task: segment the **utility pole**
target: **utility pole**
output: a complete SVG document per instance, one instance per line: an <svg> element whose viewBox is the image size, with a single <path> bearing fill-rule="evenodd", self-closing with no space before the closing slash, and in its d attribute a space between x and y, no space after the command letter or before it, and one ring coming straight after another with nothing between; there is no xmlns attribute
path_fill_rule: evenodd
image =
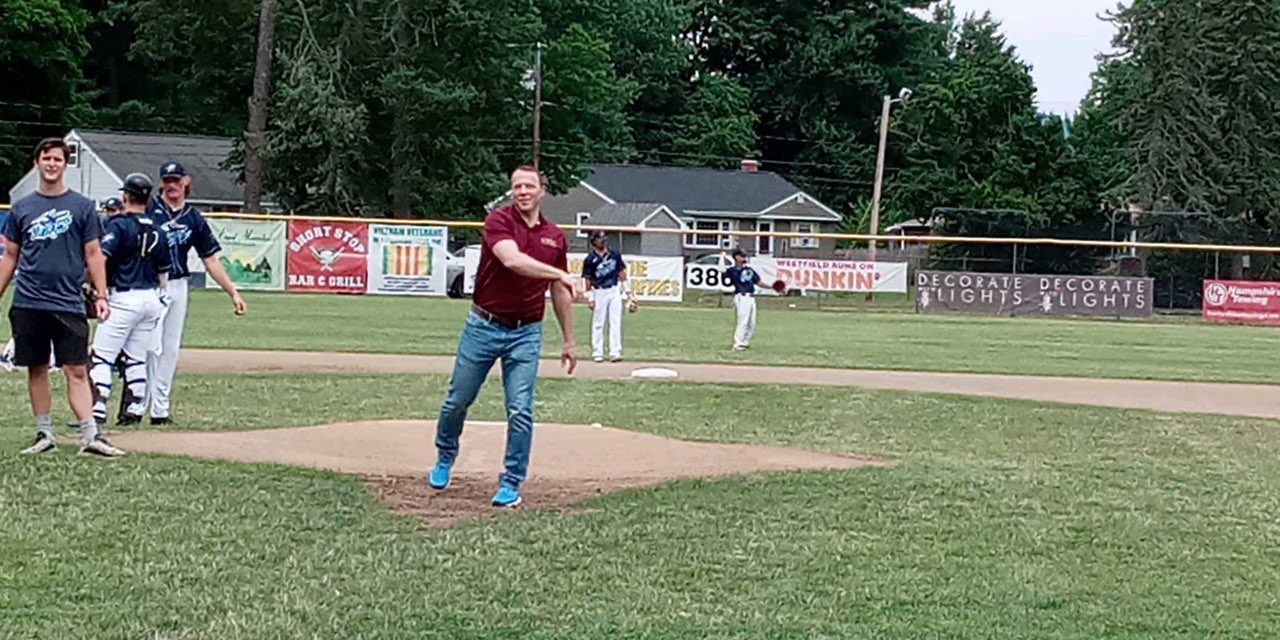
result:
<svg viewBox="0 0 1280 640"><path fill-rule="evenodd" d="M880 127L876 169L873 188L870 223L870 234L874 236L878 234L884 170L890 114L893 100L890 96L886 95L883 100L883 106L880 121ZM876 262L877 243L874 239L869 244L869 262Z"/></svg>
<svg viewBox="0 0 1280 640"><path fill-rule="evenodd" d="M540 171L541 141L542 82L542 55L543 43L537 42L535 46L534 89L534 119L532 137L532 162L535 169Z"/></svg>
<svg viewBox="0 0 1280 640"><path fill-rule="evenodd" d="M914 93L908 88L902 88L897 99L889 95L884 96L881 118L876 170L873 191L870 225L870 235L878 235L879 227L879 216L881 203L888 133L892 105L896 103L906 103ZM874 262L876 258L877 244L873 239L869 244L869 261Z"/></svg>

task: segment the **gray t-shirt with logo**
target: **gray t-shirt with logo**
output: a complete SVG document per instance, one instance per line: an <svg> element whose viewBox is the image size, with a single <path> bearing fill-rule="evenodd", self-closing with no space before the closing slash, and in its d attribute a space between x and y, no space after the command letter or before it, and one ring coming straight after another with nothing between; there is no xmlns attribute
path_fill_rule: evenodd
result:
<svg viewBox="0 0 1280 640"><path fill-rule="evenodd" d="M84 315L85 309L81 286L85 279L84 243L101 238L102 227L93 201L69 189L59 196L50 197L34 193L19 200L12 205L3 230L5 237L20 246L17 269L14 276L14 308L51 311Z"/></svg>

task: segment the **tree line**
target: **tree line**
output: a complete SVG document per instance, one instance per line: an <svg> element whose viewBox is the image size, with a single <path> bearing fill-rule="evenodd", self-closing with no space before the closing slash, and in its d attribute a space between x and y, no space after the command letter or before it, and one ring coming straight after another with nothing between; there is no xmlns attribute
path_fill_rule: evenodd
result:
<svg viewBox="0 0 1280 640"><path fill-rule="evenodd" d="M271 68L260 145L263 188L288 209L384 216L476 217L485 201L502 190L504 170L529 158L533 109L530 75L536 54L543 58L542 164L555 190L576 182L587 162L632 162L729 168L751 155L844 214L846 231L866 231L882 96L910 86L914 99L893 114L882 224L935 216L947 233L1105 238L1137 228L1148 238L1240 243L1274 241L1280 185L1280 41L1280 0L1133 0L1098 18L1115 24L1115 54L1100 58L1091 92L1071 118L1039 111L1031 72L990 15L958 15L950 3L927 0L294 0L264 0L272 4ZM263 0L0 0L0 169L9 185L28 168L27 151L36 138L75 126L132 131L184 132L235 137L245 149ZM1098 252L1040 248L1020 255L1020 270L1057 272L1100 268ZM1008 269L1013 259L1009 247L943 249L979 268ZM1203 255L1151 256L1154 264L1194 276L1203 269ZM244 168L242 153L230 165Z"/></svg>

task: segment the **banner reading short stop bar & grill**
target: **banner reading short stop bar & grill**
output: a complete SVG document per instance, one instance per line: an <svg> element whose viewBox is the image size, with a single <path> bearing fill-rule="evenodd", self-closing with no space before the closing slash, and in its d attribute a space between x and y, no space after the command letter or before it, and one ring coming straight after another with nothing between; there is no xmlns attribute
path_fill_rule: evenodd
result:
<svg viewBox="0 0 1280 640"><path fill-rule="evenodd" d="M368 227L365 223L343 223L290 220L288 224L287 261L287 290L362 294L366 292L367 281Z"/></svg>

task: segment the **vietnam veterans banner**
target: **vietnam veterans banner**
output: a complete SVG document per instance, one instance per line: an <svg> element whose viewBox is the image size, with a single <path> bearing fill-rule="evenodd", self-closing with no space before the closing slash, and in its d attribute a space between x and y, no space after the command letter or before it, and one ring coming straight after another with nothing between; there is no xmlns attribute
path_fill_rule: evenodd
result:
<svg viewBox="0 0 1280 640"><path fill-rule="evenodd" d="M285 245L286 225L284 221L241 220L210 218L208 222L222 249L218 256L229 276L239 289L279 291L285 289ZM219 287L210 277L205 284L207 288Z"/></svg>
<svg viewBox="0 0 1280 640"><path fill-rule="evenodd" d="M369 226L368 293L403 295L433 295L442 296L446 294L446 274L447 228L403 225L387 225L375 224Z"/></svg>
<svg viewBox="0 0 1280 640"><path fill-rule="evenodd" d="M783 280L791 289L838 292L888 292L906 293L908 282L908 263L895 263L776 258L777 278Z"/></svg>
<svg viewBox="0 0 1280 640"><path fill-rule="evenodd" d="M357 222L350 223L320 222L301 219L288 221L288 271L287 290L294 291L330 292L360 294L366 292L368 243L368 225Z"/></svg>
<svg viewBox="0 0 1280 640"><path fill-rule="evenodd" d="M1202 316L1205 321L1222 322L1280 324L1280 282L1205 280L1203 294Z"/></svg>
<svg viewBox="0 0 1280 640"><path fill-rule="evenodd" d="M683 277L684 265L682 257L651 257L624 255L623 260L626 264L628 281L638 301L678 302L683 300ZM568 271L573 274L581 274L586 253L570 253L568 257Z"/></svg>
<svg viewBox="0 0 1280 640"><path fill-rule="evenodd" d="M1147 318L1153 315L1153 280L1148 278L1069 275L1062 276L957 272L919 271L916 275L916 308L921 313L980 313L1006 315L1079 316L1094 316L1128 318Z"/></svg>

